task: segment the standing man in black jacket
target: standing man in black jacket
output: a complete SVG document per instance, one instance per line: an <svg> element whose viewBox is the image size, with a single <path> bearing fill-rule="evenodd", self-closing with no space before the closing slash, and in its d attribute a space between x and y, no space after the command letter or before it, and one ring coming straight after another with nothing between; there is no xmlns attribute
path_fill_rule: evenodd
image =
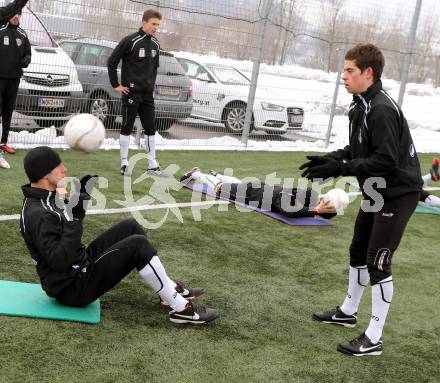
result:
<svg viewBox="0 0 440 383"><path fill-rule="evenodd" d="M381 77L384 65L384 56L376 46L369 44L355 46L346 53L343 79L348 92L354 94L349 113L349 146L323 156L310 156L308 162L299 167L304 170L303 176L313 179L334 177L349 175L357 177L364 198L363 205L359 211L354 228L354 234L350 248L350 264L348 293L342 305L330 310L312 315L314 320L351 327L356 326L358 306L365 288L370 280L372 287L372 314L369 326L364 333L352 340L338 345L338 351L351 355L380 355L382 351L382 332L393 294L393 280L391 270L392 257L399 244L408 221L417 206L422 185L419 161L417 155L407 122L400 108L382 88Z"/></svg>
<svg viewBox="0 0 440 383"><path fill-rule="evenodd" d="M89 304L117 285L123 278L136 268L141 278L160 296L162 305L170 306L169 317L170 321L177 323L203 324L216 319L218 315L217 310L206 308L193 303L193 299L203 294L203 289L186 287L180 283L173 282L168 276L158 256L155 248L150 244L143 229L134 219L122 221L103 233L86 247L81 242L83 231L83 220L85 216L84 202L91 199L90 194L98 176L84 176L78 184L79 193L72 195L71 201L62 201L56 190L62 183L67 171L57 152L46 146L35 148L28 152L24 160L24 168L30 182L22 187L24 199L20 223L21 232L34 263L44 291L51 297L55 298L62 304L70 306L83 306ZM69 203L75 201L73 208Z"/></svg>
<svg viewBox="0 0 440 383"><path fill-rule="evenodd" d="M1 17L0 30L0 96L0 130L1 136L0 149L12 155L15 151L7 145L8 136L20 80L23 74L22 68L26 68L31 63L31 47L25 31L19 27L21 15L21 10L27 1L16 1L2 8L0 19ZM3 157L0 161L0 166L4 168L10 168Z"/></svg>
<svg viewBox="0 0 440 383"><path fill-rule="evenodd" d="M155 139L155 109L153 96L159 61L160 48L158 40L154 36L160 24L162 17L160 13L154 10L146 10L142 18L142 26L138 31L123 38L114 50L108 60L108 72L111 85L122 95L122 126L120 136L121 175L130 175L128 167L128 156L130 137L136 117L138 113L143 128L148 162L148 173L157 176L166 176L161 170L156 160ZM118 64L122 59L121 81L118 80L117 70Z"/></svg>

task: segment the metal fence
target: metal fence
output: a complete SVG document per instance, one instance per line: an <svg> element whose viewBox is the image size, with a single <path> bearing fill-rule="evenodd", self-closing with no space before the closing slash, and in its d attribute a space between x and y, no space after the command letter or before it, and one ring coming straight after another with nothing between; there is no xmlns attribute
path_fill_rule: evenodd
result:
<svg viewBox="0 0 440 383"><path fill-rule="evenodd" d="M107 0L92 2L85 0L31 0L22 20L22 26L27 32L33 46L33 61L22 78L12 125L10 144L60 143L63 124L74 114L80 112L94 113L105 122L108 137L118 139L120 119L120 98L108 82L106 62L117 42L123 37L139 28L143 11L150 8L159 9L164 18L157 36L163 49L155 94L158 131L162 138L158 145L184 147L219 147L247 145L257 142L261 148L275 144L289 148L297 142L332 141L331 128L346 129L346 116L350 97L338 83L345 50L356 43L369 42L376 44L383 50L386 60L384 85L397 100L399 92L408 82L402 108L410 121L417 126L434 126L439 120L434 109L426 105L426 96L440 96L440 31L436 24L440 14L440 3L434 0L371 0L367 2L360 0L164 0L149 1ZM175 81L182 76L189 81Z"/></svg>

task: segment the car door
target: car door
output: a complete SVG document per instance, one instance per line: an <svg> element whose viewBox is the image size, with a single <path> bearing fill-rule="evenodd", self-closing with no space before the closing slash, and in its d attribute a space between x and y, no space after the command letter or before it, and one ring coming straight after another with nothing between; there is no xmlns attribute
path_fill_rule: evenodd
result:
<svg viewBox="0 0 440 383"><path fill-rule="evenodd" d="M74 62L76 66L78 74L79 79L83 87L84 92L87 96L91 91L94 88L99 76L100 70L97 65L98 59L103 48L104 47L96 45L88 44L80 44L80 48Z"/></svg>
<svg viewBox="0 0 440 383"><path fill-rule="evenodd" d="M218 109L217 90L218 86L214 78L204 66L191 60L182 58L178 58L187 75L192 80L193 94L193 106L192 115L203 118L210 119L220 119L221 112Z"/></svg>

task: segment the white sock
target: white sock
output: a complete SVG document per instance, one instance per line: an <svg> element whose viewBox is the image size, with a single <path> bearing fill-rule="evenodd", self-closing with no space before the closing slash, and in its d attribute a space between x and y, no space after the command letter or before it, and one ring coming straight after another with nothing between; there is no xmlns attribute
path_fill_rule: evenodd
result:
<svg viewBox="0 0 440 383"><path fill-rule="evenodd" d="M145 145L146 149L147 157L149 164L148 168L151 169L157 168L159 166L156 160L155 139L155 135L144 135Z"/></svg>
<svg viewBox="0 0 440 383"><path fill-rule="evenodd" d="M3 126L1 121L0 123L0 139L1 139L3 132Z"/></svg>
<svg viewBox="0 0 440 383"><path fill-rule="evenodd" d="M427 174L423 176L422 177L424 185L425 187L428 183L428 182L432 180L431 175L429 172L428 174Z"/></svg>
<svg viewBox="0 0 440 383"><path fill-rule="evenodd" d="M203 183L207 185L210 189L214 190L217 185L222 182L221 179L216 176L215 176L208 174L203 173L199 171L195 171L192 175L191 178L196 180L200 180Z"/></svg>
<svg viewBox="0 0 440 383"><path fill-rule="evenodd" d="M350 266L349 271L349 282L347 294L345 299L343 303L340 308L342 312L348 315L352 315L357 313L360 302L364 291L366 286L368 285L369 277L367 266L354 267Z"/></svg>
<svg viewBox="0 0 440 383"><path fill-rule="evenodd" d="M130 136L124 135L121 134L119 139L120 143L120 150L121 166L127 166L128 164L128 154L129 150Z"/></svg>
<svg viewBox="0 0 440 383"><path fill-rule="evenodd" d="M440 198L434 195L429 195L425 200L424 202L430 206L435 207L440 207Z"/></svg>
<svg viewBox="0 0 440 383"><path fill-rule="evenodd" d="M158 256L154 256L151 260L139 273L146 284L153 288L156 293L174 309L178 311L181 311L185 309L187 302L175 289L175 284L168 276Z"/></svg>
<svg viewBox="0 0 440 383"><path fill-rule="evenodd" d="M228 183L241 184L241 180L235 177L231 176L229 176L221 174L217 174L217 178L218 178L224 183Z"/></svg>
<svg viewBox="0 0 440 383"><path fill-rule="evenodd" d="M365 333L372 342L373 343L377 343L381 338L383 329L393 295L393 283L392 276L387 278L372 286L372 313L369 325Z"/></svg>

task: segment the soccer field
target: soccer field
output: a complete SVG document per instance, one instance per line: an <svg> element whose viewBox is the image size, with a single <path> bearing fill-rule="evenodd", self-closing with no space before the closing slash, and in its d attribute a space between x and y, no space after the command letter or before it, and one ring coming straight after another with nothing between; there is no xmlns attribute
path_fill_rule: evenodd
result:
<svg viewBox="0 0 440 383"><path fill-rule="evenodd" d="M171 277L207 290L201 302L220 311L220 318L204 327L182 326L171 323L153 291L133 272L113 290L101 298L101 321L99 325L0 316L0 382L241 382L376 382L409 382L414 383L440 382L440 305L437 291L440 277L438 244L440 216L416 214L412 217L400 246L393 259L394 295L384 332L384 352L382 356L360 358L348 357L335 351L337 344L360 334L368 326L370 313L370 288L366 293L360 307L358 326L352 330L311 321L312 312L341 304L346 292L348 272L348 251L356 213L360 202L359 198L350 204L345 214L334 218L332 227L291 227L252 211L242 212L230 205L216 205L199 210L201 220L196 220L190 208L180 209L182 223L171 210L162 226L147 233ZM196 165L204 170L232 168L236 177L254 176L263 179L274 171L279 178L300 176L298 168L307 153L161 151L158 156L163 168L173 163L181 167L178 175ZM119 174L119 151L103 151L88 155L70 151L60 151L70 176L97 174L108 179L108 188L98 189L107 198L106 208L120 207L115 201L123 199L123 178ZM18 229L19 221L0 221L0 279L24 282L38 282L34 268ZM22 201L21 185L26 181L21 161L27 151L21 150L7 158L13 169L0 172L1 196L0 216L20 213ZM131 214L86 216L84 223L84 243L89 242L106 228ZM148 179L131 186L135 200L144 197L153 181ZM170 192L176 203L191 201L191 193L185 189ZM143 211L142 216L152 222L159 222L164 216L165 210ZM420 158L424 174L429 168L432 154L421 154ZM140 166L134 174L134 180L142 174Z"/></svg>

